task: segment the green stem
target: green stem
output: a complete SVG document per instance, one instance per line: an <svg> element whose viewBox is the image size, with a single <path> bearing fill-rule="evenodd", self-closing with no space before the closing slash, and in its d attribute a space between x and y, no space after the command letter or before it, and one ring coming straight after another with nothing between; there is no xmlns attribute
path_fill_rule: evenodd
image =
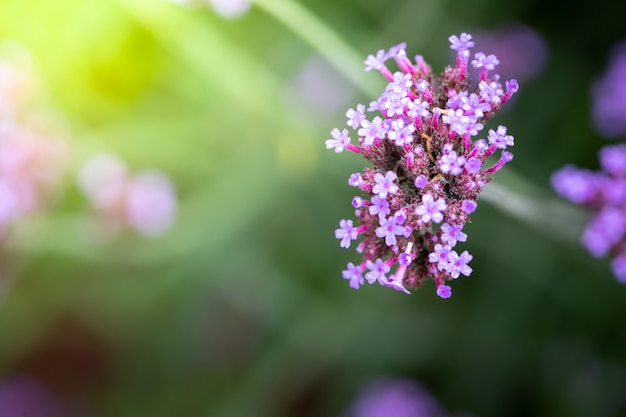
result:
<svg viewBox="0 0 626 417"><path fill-rule="evenodd" d="M190 65L201 73L204 79L212 83L214 87L218 88L225 92L224 96L233 99L245 109L272 121L277 117L274 103L268 103L267 98L276 97L276 92L281 90L281 80L268 67L263 65L242 47L229 41L215 29L197 19L188 18L179 6L153 0L119 0L120 4L138 21L152 33L166 49L183 57Z"/></svg>
<svg viewBox="0 0 626 417"><path fill-rule="evenodd" d="M372 80L372 74L366 74L363 69L363 65L357 64L363 62L364 58L358 53L335 32L305 8L291 0L253 0L258 6L290 29L328 60L331 65L348 80L370 97L377 97L382 90L382 81L378 83Z"/></svg>
<svg viewBox="0 0 626 417"><path fill-rule="evenodd" d="M500 182L493 181L485 186L480 197L505 213L519 220L552 237L556 237L571 242L576 242L580 239L586 219L585 213L577 207L562 200L546 195L546 191L535 190L529 193L523 193L514 191ZM509 176L515 176L517 181L525 181L519 176L509 172Z"/></svg>

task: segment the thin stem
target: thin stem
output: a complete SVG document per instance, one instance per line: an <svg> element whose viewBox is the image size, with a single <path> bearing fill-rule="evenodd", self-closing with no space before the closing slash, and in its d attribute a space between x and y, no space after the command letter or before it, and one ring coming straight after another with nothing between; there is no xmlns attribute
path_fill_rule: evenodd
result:
<svg viewBox="0 0 626 417"><path fill-rule="evenodd" d="M484 187L480 196L495 207L546 234L572 242L578 241L581 235L586 216L582 210L562 200L545 195L545 192L532 195L516 192L499 182L493 181Z"/></svg>
<svg viewBox="0 0 626 417"><path fill-rule="evenodd" d="M359 54L333 30L305 8L292 0L253 0L258 6L290 29L328 60L331 65L348 80L370 97L377 97L382 89L380 84L372 80L370 76L364 72L363 65L358 65L364 61Z"/></svg>
<svg viewBox="0 0 626 417"><path fill-rule="evenodd" d="M189 19L177 6L154 0L119 0L120 4L128 11L130 15L147 28L165 48L181 56L202 74L203 78L224 91L224 96L235 100L245 109L270 120L277 118L273 105L267 102L267 98L276 97L276 92L281 90L281 80L272 70L239 45L231 42L212 27L196 19ZM253 83L245 80L256 80Z"/></svg>

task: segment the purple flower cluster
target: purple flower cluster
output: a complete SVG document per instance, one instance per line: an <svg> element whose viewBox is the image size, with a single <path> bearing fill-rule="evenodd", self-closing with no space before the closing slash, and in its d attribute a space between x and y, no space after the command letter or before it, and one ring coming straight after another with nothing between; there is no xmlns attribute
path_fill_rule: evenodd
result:
<svg viewBox="0 0 626 417"><path fill-rule="evenodd" d="M614 274L620 282L626 283L626 144L606 145L599 153L599 159L602 170L598 172L582 169L568 165L557 171L553 175L550 182L557 193L575 203L584 205L590 208L594 214L585 229L580 241L593 257L600 257L610 254L613 258L611 266Z"/></svg>
<svg viewBox="0 0 626 417"><path fill-rule="evenodd" d="M476 208L478 195L494 173L513 157L507 150L515 141L504 126L489 130L486 138L475 139L486 123L518 89L517 80L511 80L502 85L497 74L492 73L499 61L495 56L478 53L470 61L470 49L475 45L470 34L449 37L451 48L457 52L456 66L448 66L442 74L436 76L421 56L415 56L415 64L407 58L404 43L368 56L365 61L366 71L379 70L389 83L380 97L369 105L367 112L379 112L367 119L365 106L360 104L346 113L348 126L358 134L358 145L352 143L348 129L333 129L325 145L329 149L359 153L374 165L350 176L348 183L364 192L369 198L355 197L352 202L359 225L350 220L342 220L335 233L342 247L349 248L353 241L360 240L355 249L365 257L359 265L349 264L342 276L357 290L366 281L370 284L376 283L408 293L407 288L417 288L427 276L435 281L438 295L443 298L451 297L451 289L447 281L471 274L472 268L468 265L472 258L468 251L457 252L455 245L468 239L462 228ZM468 64L478 69L480 76L475 88L471 88L468 76ZM385 64L393 58L401 71L392 73ZM493 163L486 160L494 158L497 151L499 156Z"/></svg>
<svg viewBox="0 0 626 417"><path fill-rule="evenodd" d="M616 138L626 134L626 42L614 46L612 51L612 55L609 63L609 67L603 76L594 83L591 90L592 100L592 117L596 130L605 137L610 138Z"/></svg>

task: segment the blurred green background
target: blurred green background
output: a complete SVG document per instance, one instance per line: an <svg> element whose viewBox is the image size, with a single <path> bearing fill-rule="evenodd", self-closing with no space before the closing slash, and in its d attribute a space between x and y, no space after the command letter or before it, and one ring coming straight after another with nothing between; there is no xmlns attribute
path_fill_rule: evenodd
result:
<svg viewBox="0 0 626 417"><path fill-rule="evenodd" d="M0 4L0 52L27 58L33 82L28 108L69 143L69 167L59 195L47 211L23 220L3 237L0 256L0 384L26 375L46 387L68 416L126 416L305 417L342 415L367 383L381 376L407 377L421 382L448 412L478 416L626 416L626 288L615 281L607 259L592 259L576 242L585 217L556 198L549 188L549 174L568 163L597 169L597 150L607 142L591 130L589 86L605 70L611 45L626 38L626 30L616 2L579 2L552 10L540 1L519 2L439 0L260 0L238 19L225 19L207 7L190 7L161 0L3 0ZM385 86L381 75L361 71L366 55L406 40L408 55L422 54L437 72L453 60L447 39L452 34L494 30L513 24L529 26L544 40L548 55L540 73L521 81L520 92L491 123L505 124L516 139L515 160L498 175L498 183L528 204L516 210L514 198L480 202L464 245L474 256L472 277L453 282L453 298L439 299L430 281L410 296L374 286L355 291L340 277L346 263L360 258L354 251L341 249L334 235L339 219L354 217L347 177L366 165L358 156L328 152L323 145L332 128L344 126L346 109L375 99ZM156 168L168 173L176 187L180 207L174 228L160 239L146 239L129 231L102 245L86 240L79 223L86 206L76 187L75 174L83 159L96 152L114 152L134 169Z"/></svg>

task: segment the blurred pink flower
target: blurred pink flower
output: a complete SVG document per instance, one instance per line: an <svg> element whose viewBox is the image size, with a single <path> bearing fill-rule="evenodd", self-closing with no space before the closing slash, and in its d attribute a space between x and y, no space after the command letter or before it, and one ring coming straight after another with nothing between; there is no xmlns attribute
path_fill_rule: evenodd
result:
<svg viewBox="0 0 626 417"><path fill-rule="evenodd" d="M121 160L112 154L99 154L91 157L85 162L78 176L78 186L89 201L105 226L109 228L109 232L115 233L125 228L130 228L147 237L157 237L166 233L172 226L177 210L177 202L173 184L165 174L155 170L151 170L133 174Z"/></svg>
<svg viewBox="0 0 626 417"><path fill-rule="evenodd" d="M157 171L145 171L135 176L129 185L126 206L126 214L128 223L136 230L140 233L146 236L156 236L161 235L171 228L173 220L175 216L177 203L173 186L169 178L162 173Z"/></svg>
<svg viewBox="0 0 626 417"><path fill-rule="evenodd" d="M0 230L5 228L9 222L17 220L46 207L57 190L66 166L67 147L65 143L57 138L40 134L18 124L11 117L0 118Z"/></svg>
<svg viewBox="0 0 626 417"><path fill-rule="evenodd" d="M437 400L433 397L419 384L411 379L391 378L381 378L368 385L361 393L347 413L347 417L443 417L445 414Z"/></svg>
<svg viewBox="0 0 626 417"><path fill-rule="evenodd" d="M120 204L124 197L126 184L130 175L127 168L123 162L113 155L107 154L98 154L91 157L84 162L78 177L78 184L81 190L96 209L104 212L113 211Z"/></svg>

